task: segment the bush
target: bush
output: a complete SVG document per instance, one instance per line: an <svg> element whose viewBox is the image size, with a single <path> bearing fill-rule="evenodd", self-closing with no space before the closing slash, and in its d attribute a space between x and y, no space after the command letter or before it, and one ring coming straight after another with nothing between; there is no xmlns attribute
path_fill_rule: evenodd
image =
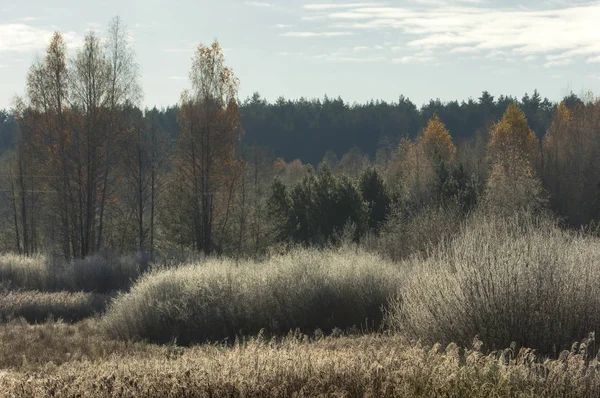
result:
<svg viewBox="0 0 600 398"><path fill-rule="evenodd" d="M444 207L430 206L415 211L396 209L384 224L378 236L368 235L362 245L370 251L378 253L386 258L396 261L408 258L412 255L419 254L425 255L433 250L441 243L450 239L457 233L464 218L463 212L456 206L448 206Z"/></svg>
<svg viewBox="0 0 600 398"><path fill-rule="evenodd" d="M75 293L64 292L48 293L33 291L28 292L9 292L4 294L0 294L0 319L4 321L21 317L32 323L42 322L46 320L50 317L57 319L62 319L68 322L72 322L80 320L101 312L104 310L109 300L109 296L83 292Z"/></svg>
<svg viewBox="0 0 600 398"><path fill-rule="evenodd" d="M237 264L233 261L213 259L176 268L152 271L133 286L129 294L122 294L113 302L104 319L104 327L111 336L127 339L142 339L162 343L175 340L181 344L219 340L258 333L263 327L267 333L284 334L293 329L310 332L318 328L328 332L335 327L344 328L363 325L379 327L382 320L382 309L400 281L400 273L397 267L373 255L348 249L336 251L297 250L283 256L276 256L262 264L247 262Z"/></svg>
<svg viewBox="0 0 600 398"><path fill-rule="evenodd" d="M128 289L145 269L147 264L146 259L141 256L118 256L107 253L93 255L84 259L77 259L65 264L40 255L28 257L11 254L0 255L0 284L12 290L65 291L75 292L80 291L103 293Z"/></svg>
<svg viewBox="0 0 600 398"><path fill-rule="evenodd" d="M468 221L453 242L439 249L428 259L412 259L406 263L413 269L402 286L400 295L392 301L388 315L388 324L410 337L431 342L468 344L477 334L489 350L502 348L514 343L538 349L545 353L554 353L561 348L569 348L573 342L585 337L590 332L600 331L600 271L597 266L600 261L600 242L597 238L587 237L561 230L554 221L525 214L516 214L508 219L480 214Z"/></svg>

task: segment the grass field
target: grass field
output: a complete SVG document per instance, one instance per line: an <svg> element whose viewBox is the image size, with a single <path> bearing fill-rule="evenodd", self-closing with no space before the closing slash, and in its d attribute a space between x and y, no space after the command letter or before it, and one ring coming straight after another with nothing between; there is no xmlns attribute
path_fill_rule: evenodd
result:
<svg viewBox="0 0 600 398"><path fill-rule="evenodd" d="M381 397L597 397L600 393L599 361L588 353L588 341L574 347L572 351L562 353L559 359L542 361L526 348L516 351L511 348L486 355L477 350L477 342L469 349L463 350L452 344L446 347L410 343L398 335L383 335L379 334L318 338L292 334L277 342L259 337L227 346L211 344L186 348L169 345L159 346L141 343L131 343L100 338L94 320L73 325L52 323L34 326L16 322L0 327L0 392L6 397L141 397L289 397L294 396Z"/></svg>
<svg viewBox="0 0 600 398"><path fill-rule="evenodd" d="M395 262L356 246L319 250L299 248L261 262L208 259L168 265L155 264L146 271L135 258L99 257L59 266L43 258L0 257L0 397L138 397L264 397L320 396L355 397L600 397L600 365L594 332L600 331L599 239L563 229L553 220L524 214L500 219L479 214L464 222L452 239L443 238L438 245ZM105 272L98 289L93 288L94 275Z"/></svg>

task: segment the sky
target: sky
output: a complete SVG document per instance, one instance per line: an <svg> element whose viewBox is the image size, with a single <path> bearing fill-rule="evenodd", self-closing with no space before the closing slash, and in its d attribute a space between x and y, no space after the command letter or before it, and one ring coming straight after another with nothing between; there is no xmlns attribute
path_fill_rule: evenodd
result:
<svg viewBox="0 0 600 398"><path fill-rule="evenodd" d="M54 30L64 34L71 55L75 54L87 31L92 29L103 35L112 17L119 15L129 30L129 38L136 54L144 96L142 105L163 107L177 103L183 90L189 86L188 73L195 48L202 43L207 45L217 38L224 49L226 61L240 80L240 100L257 92L272 102L280 96L288 98L319 98L340 96L348 102L363 102L373 99L396 101L402 94L420 106L434 97L444 101L478 98L484 89L497 96L501 94L519 96L537 89L550 100L558 100L569 93L600 92L600 1L438 0L340 1L328 0L173 0L169 1L143 0L68 1L64 0L0 0L0 109L10 106L15 95L23 95L28 68L36 58L42 56Z"/></svg>

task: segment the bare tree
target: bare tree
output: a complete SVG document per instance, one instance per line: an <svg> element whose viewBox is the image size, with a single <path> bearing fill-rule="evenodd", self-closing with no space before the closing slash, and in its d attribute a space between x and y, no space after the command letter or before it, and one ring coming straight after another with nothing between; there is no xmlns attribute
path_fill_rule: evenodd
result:
<svg viewBox="0 0 600 398"><path fill-rule="evenodd" d="M96 245L96 251L102 247L106 201L110 184L110 169L117 160L112 150L115 142L119 139L120 133L124 133L125 123L122 112L124 107L138 104L142 96L142 91L139 82L139 67L136 61L133 49L128 39L127 29L118 15L110 22L105 48L109 64L110 74L109 93L110 123L111 137L105 141L104 150L105 154L104 169L101 192L98 226L98 235Z"/></svg>
<svg viewBox="0 0 600 398"><path fill-rule="evenodd" d="M193 90L182 94L182 105L179 120L182 132L179 144L178 164L179 168L179 177L188 183L191 188L189 199L191 204L195 246L197 250L210 254L213 249L213 226L215 219L215 209L219 194L229 195L225 198L226 205L225 220L228 218L233 191L230 184L234 180L229 174L236 170L235 150L237 141L241 133L237 98L238 81L231 69L225 66L223 52L218 42L214 42L211 47L199 46L193 60L190 76Z"/></svg>

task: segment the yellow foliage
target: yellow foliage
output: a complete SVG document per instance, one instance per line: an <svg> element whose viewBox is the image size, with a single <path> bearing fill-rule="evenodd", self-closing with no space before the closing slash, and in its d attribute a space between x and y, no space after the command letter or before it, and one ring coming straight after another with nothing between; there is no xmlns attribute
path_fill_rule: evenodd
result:
<svg viewBox="0 0 600 398"><path fill-rule="evenodd" d="M528 125L527 120L524 113L514 103L509 105L502 119L492 127L490 140L488 146L489 154L495 162L499 162L503 163L511 159L516 156L519 157L523 156L527 161L531 162L537 157L538 149L538 141L535 134Z"/></svg>
<svg viewBox="0 0 600 398"><path fill-rule="evenodd" d="M564 145L569 138L568 133L568 128L573 119L572 112L567 107L565 103L561 102L556 111L551 125L548 130L544 138L542 145L544 152L550 155L558 156L559 149Z"/></svg>
<svg viewBox="0 0 600 398"><path fill-rule="evenodd" d="M450 134L436 113L433 117L430 121L429 119L428 125L424 131L421 140L425 153L429 159L433 161L452 162L456 154L456 149L453 143Z"/></svg>

